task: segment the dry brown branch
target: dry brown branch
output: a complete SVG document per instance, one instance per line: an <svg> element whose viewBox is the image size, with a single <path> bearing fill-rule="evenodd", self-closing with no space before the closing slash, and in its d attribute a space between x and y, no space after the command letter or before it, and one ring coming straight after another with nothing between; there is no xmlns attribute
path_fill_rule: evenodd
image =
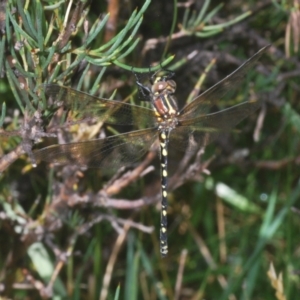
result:
<svg viewBox="0 0 300 300"><path fill-rule="evenodd" d="M108 292L109 286L111 279L114 266L115 265L118 254L126 238L130 226L125 224L123 233L119 235L116 241L115 245L113 249L106 268L105 274L103 278L103 283L99 300L103 300L107 299Z"/></svg>
<svg viewBox="0 0 300 300"><path fill-rule="evenodd" d="M175 292L174 299L176 300L180 299L181 290L182 288L183 274L186 261L188 252L186 249L183 249L180 256L179 266L177 274L176 282L175 287Z"/></svg>

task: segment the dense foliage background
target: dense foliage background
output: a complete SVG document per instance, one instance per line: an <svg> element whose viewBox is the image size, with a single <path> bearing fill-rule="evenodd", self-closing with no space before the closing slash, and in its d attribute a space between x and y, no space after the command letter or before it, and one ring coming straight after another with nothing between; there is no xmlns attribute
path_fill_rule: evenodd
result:
<svg viewBox="0 0 300 300"><path fill-rule="evenodd" d="M1 71L0 88L0 156L0 291L5 299L151 299L297 299L300 292L300 236L300 180L300 63L299 59L300 19L299 1L215 1L108 1L31 1L3 0L0 4L0 67ZM132 70L143 72L142 79L147 82L149 73L165 65L176 73L177 97L181 108L190 94L197 95L229 74L260 49L269 44L269 48L241 85L231 88L237 91L220 103L219 109L253 98L263 99L264 105L244 121L230 134L223 135L178 170L180 158L170 157L169 226L169 255L162 260L159 253L160 179L157 152L151 152L140 165L111 174L97 169L81 169L75 165L59 166L39 162L34 169L32 150L58 142L49 133L62 136L62 128L51 131L51 111L43 94L43 83L56 82L99 96L121 100L127 98L141 106ZM80 141L96 135L114 132L112 128L91 126L71 133L67 139Z"/></svg>

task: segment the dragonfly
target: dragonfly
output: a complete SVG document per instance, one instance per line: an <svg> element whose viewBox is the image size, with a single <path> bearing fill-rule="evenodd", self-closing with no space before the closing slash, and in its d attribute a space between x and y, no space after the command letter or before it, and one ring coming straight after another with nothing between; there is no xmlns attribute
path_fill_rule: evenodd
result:
<svg viewBox="0 0 300 300"><path fill-rule="evenodd" d="M58 108L62 106L72 112L73 120L95 120L108 124L127 126L137 126L143 123L143 128L102 138L70 143L53 145L34 151L33 155L36 160L40 160L61 165L74 164L79 166L115 170L121 167L131 166L148 153L154 143L159 143L161 178L161 206L160 241L160 252L162 257L166 256L168 252L167 230L168 164L169 143L172 147L193 150L204 147L219 135L230 130L250 114L256 111L263 103L259 100L249 100L216 112L211 112L212 108L216 106L221 99L237 88L261 56L265 53L269 45L260 50L237 69L229 75L198 96L179 111L175 95L176 83L172 78L174 72L167 72L164 76L159 76L155 72L150 79L151 86L144 85L137 79L137 86L141 92L151 104L150 108L120 101L96 97L71 88L54 84L47 84L45 88L45 95L54 100Z"/></svg>

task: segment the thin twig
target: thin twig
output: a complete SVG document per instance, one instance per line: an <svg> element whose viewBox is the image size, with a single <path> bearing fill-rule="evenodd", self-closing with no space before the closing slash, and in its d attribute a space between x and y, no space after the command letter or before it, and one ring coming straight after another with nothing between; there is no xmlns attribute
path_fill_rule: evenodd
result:
<svg viewBox="0 0 300 300"><path fill-rule="evenodd" d="M179 267L178 271L177 276L175 287L175 294L174 298L175 300L180 299L180 297L182 286L183 274L186 261L188 252L187 249L183 249L180 256Z"/></svg>
<svg viewBox="0 0 300 300"><path fill-rule="evenodd" d="M103 283L100 296L99 299L102 300L106 300L107 298L108 292L113 270L119 252L126 238L130 226L128 224L124 226L124 230L122 234L119 235L117 239L108 262L103 280Z"/></svg>

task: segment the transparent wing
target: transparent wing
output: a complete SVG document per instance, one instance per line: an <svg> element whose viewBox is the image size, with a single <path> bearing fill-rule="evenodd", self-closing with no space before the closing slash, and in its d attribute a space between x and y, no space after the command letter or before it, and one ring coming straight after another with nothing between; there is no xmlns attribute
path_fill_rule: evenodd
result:
<svg viewBox="0 0 300 300"><path fill-rule="evenodd" d="M46 97L50 97L55 104L57 108L62 107L72 112L71 121L94 119L110 124L125 125L134 125L139 124L146 127L152 127L156 122L153 110L148 108L130 104L114 100L110 100L93 96L86 93L75 90L69 87L61 86L54 84L45 85L45 93Z"/></svg>
<svg viewBox="0 0 300 300"><path fill-rule="evenodd" d="M147 153L157 137L157 128L150 128L152 129L141 130L113 136L102 139L98 139L75 143L56 145L54 145L32 152L35 159L62 165L67 164L72 164L85 167L94 168L102 168L110 170L116 170L122 166L128 166L138 161Z"/></svg>
<svg viewBox="0 0 300 300"><path fill-rule="evenodd" d="M172 147L172 143L183 150L187 149L192 151L208 144L217 138L221 134L229 131L240 122L260 107L262 103L261 101L249 101L231 107L218 112L205 115L189 120L180 121L180 125L171 132L170 139L170 147Z"/></svg>
<svg viewBox="0 0 300 300"><path fill-rule="evenodd" d="M198 117L209 113L212 106L217 104L226 94L230 94L235 89L239 88L241 82L245 77L246 75L256 62L266 51L270 46L270 44L260 50L237 69L232 73L197 97L189 104L184 107L180 113L182 119L190 119Z"/></svg>

